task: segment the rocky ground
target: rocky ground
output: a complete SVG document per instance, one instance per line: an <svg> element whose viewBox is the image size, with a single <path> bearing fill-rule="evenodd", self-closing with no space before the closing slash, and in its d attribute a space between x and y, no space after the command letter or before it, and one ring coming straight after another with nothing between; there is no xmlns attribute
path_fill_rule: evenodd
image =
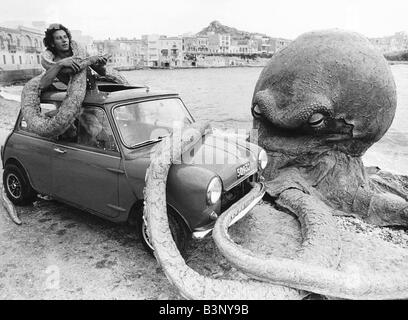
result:
<svg viewBox="0 0 408 320"><path fill-rule="evenodd" d="M113 224L81 211L57 202L39 199L33 205L17 208L19 215L23 222L21 226L14 225L6 215L4 209L0 206L0 299L181 299L176 290L169 282L154 258L145 251L134 229L130 226ZM300 247L301 235L297 221L292 217L274 210L270 205L264 202L231 229L231 237L238 243L258 252L289 257ZM408 234L406 230L374 227L356 219L339 217L337 221L340 229L354 235L362 241L385 243L384 247L376 248L380 265L382 255L387 255L389 248L395 249L396 254L408 254ZM205 276L227 279L246 279L244 275L232 267L218 251L211 238L199 241L192 241L187 249L186 260L189 266ZM20 103L0 99L0 138L2 143L8 130L12 128ZM319 296L313 298L325 298Z"/></svg>

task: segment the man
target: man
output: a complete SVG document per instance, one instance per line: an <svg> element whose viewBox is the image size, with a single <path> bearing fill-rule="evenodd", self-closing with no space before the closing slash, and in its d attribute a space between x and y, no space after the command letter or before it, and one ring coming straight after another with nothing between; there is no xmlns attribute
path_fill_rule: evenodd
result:
<svg viewBox="0 0 408 320"><path fill-rule="evenodd" d="M68 84L71 75L80 71L79 64L75 60L73 56L73 47L79 45L74 41L72 39L69 30L61 24L51 24L47 29L45 33L45 37L43 41L46 48L41 57L41 64L47 70L41 79L40 86L42 90L50 86L56 78L66 85ZM106 75L106 71L104 67L108 59L108 55L99 55L90 57L92 64L91 68L102 76ZM88 74L91 72L88 69Z"/></svg>
<svg viewBox="0 0 408 320"><path fill-rule="evenodd" d="M45 37L43 41L46 48L42 55L41 60L42 65L46 70L40 81L40 89L43 90L53 85L55 89L66 90L67 86L72 75L79 72L80 68L79 64L75 61L74 52L81 52L82 50L76 42L72 40L69 30L61 24L51 24L47 29L45 33ZM106 76L106 71L105 66L108 56L106 55L88 57L91 61L91 68L101 75ZM77 128L73 123L59 138L70 139L76 138L77 132ZM55 116L58 112L58 109L45 114L50 118ZM79 116L80 123L84 122L85 129L90 125ZM89 68L87 68L87 79L90 80L92 76ZM55 81L56 78L61 82ZM84 57L85 52L82 52Z"/></svg>

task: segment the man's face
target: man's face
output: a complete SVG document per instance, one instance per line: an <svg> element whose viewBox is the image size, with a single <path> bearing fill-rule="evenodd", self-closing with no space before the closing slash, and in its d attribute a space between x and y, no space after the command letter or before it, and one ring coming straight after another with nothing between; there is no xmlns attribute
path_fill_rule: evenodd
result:
<svg viewBox="0 0 408 320"><path fill-rule="evenodd" d="M64 52L69 50L69 39L67 33L63 30L58 30L53 33L54 46L56 50L60 52Z"/></svg>

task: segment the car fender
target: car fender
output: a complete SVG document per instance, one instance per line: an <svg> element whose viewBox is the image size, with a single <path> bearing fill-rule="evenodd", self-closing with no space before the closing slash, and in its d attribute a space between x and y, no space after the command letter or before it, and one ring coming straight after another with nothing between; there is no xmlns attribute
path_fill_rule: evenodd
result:
<svg viewBox="0 0 408 320"><path fill-rule="evenodd" d="M212 178L218 175L207 168L184 164L175 164L170 167L167 182L167 191L166 196L167 202L183 219L191 230L195 228L209 223L209 214L214 211L219 212L220 208L220 203L211 206L207 204L206 193L208 185ZM126 176L129 186L137 199L143 199L143 190L145 186L145 179L146 171L150 163L150 159L147 155L145 156L139 156L138 158L124 161Z"/></svg>

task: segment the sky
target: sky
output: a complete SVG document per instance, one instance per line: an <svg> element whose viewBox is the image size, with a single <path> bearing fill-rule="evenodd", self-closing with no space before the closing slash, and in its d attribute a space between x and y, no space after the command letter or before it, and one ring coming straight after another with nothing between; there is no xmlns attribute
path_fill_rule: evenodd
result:
<svg viewBox="0 0 408 320"><path fill-rule="evenodd" d="M177 36L188 33L198 33L212 21L217 20L225 25L245 31L263 33L273 37L293 39L305 32L322 29L337 28L355 31L369 37L377 37L391 35L399 31L408 31L408 1L404 0L330 0L229 0L107 0L38 0L34 1L14 0L1 0L0 23L12 20L58 22L73 30L81 30L83 34L92 36L95 40L121 37L140 38L142 34L162 34L170 36Z"/></svg>

